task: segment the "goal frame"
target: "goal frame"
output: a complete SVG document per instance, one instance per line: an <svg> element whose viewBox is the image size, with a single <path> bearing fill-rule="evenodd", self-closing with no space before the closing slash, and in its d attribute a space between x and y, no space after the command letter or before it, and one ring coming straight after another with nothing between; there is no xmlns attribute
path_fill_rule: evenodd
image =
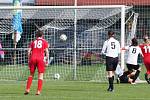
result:
<svg viewBox="0 0 150 100"><path fill-rule="evenodd" d="M76 27L77 19L77 9L88 9L92 8L90 9L99 8L121 8L121 40L120 38L121 42L121 48L125 46L125 7L127 6L123 5L100 5L80 6L74 5L76 6L22 6L18 7L10 6L4 6L0 7L0 9L5 9L10 10L10 9L14 10L13 9L17 10L24 9L49 9L47 8L51 9L49 8L54 9L54 8L59 9L74 9L74 15L75 13L74 20L74 31L75 29L74 34L74 80L78 79L77 78L76 72L77 66L77 61L76 63L77 57L76 59L77 48L77 44L76 46L77 40L76 42L77 38L76 36L77 32L76 33L77 29L77 25ZM125 68L124 53L125 52L121 51L121 67L124 69Z"/></svg>

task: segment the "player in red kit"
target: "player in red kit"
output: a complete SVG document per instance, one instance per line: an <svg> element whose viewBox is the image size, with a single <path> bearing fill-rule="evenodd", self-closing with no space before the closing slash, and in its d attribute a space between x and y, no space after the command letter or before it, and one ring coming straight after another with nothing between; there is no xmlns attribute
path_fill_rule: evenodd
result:
<svg viewBox="0 0 150 100"><path fill-rule="evenodd" d="M145 79L149 85L150 83L150 42L147 35L145 36L144 37L143 41L144 39L144 43L140 45L141 51L142 49L143 57L144 65L145 65L147 72L145 74Z"/></svg>
<svg viewBox="0 0 150 100"><path fill-rule="evenodd" d="M25 95L29 94L30 90L30 89L34 75L36 68L38 69L38 85L36 95L39 95L41 93L43 80L43 75L45 71L45 66L49 63L47 63L49 58L48 43L44 38L43 40L43 33L42 31L38 31L36 34L36 39L30 43L30 45L28 51L28 59L29 63L28 61L29 66L30 74L27 81L25 93L24 93ZM44 58L46 54L46 61L44 61Z"/></svg>

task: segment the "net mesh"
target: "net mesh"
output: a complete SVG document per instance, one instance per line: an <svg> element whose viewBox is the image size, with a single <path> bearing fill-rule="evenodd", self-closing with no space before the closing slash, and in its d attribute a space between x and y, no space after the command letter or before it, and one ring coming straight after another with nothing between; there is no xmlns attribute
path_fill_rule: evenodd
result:
<svg viewBox="0 0 150 100"><path fill-rule="evenodd" d="M4 60L1 60L0 73L0 79L9 80L26 80L27 76L29 75L27 53L27 48L31 40L35 39L35 34L37 30L37 27L44 32L44 38L49 42L50 46L49 50L50 52L50 65L46 68L46 72L44 78L50 80L54 80L54 74L59 73L60 75L60 80L74 80L74 79L82 81L97 81L104 82L106 81L105 64L105 59L100 54L103 43L107 38L107 30L113 30L117 33L116 38L120 40L121 26L121 7L111 8L106 8L95 8L77 9L49 8L43 9L45 8L39 9L22 9L22 14L23 32L21 36L21 40L17 44L17 48L13 50L13 41L11 37L13 33L12 24L12 19L13 15L12 13L13 9L8 10L4 9L0 9L0 26L2 50L4 50L5 54ZM60 38L60 34L67 34L67 40L63 42ZM130 12L131 7L126 7L126 14ZM75 19L77 20L76 25L76 31L75 28ZM14 51L16 54L16 58L14 58ZM37 77L34 78L37 79ZM76 34L76 38L75 37ZM76 39L76 43L75 40Z"/></svg>

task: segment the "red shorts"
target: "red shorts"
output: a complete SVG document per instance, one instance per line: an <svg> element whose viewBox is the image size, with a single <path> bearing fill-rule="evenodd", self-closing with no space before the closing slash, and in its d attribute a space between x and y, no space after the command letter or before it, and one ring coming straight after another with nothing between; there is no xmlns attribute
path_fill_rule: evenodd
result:
<svg viewBox="0 0 150 100"><path fill-rule="evenodd" d="M150 74L150 59L148 58L146 59L144 59L144 62L147 72L145 73Z"/></svg>
<svg viewBox="0 0 150 100"><path fill-rule="evenodd" d="M45 71L45 64L44 59L43 59L39 57L34 58L36 57L32 57L29 62L29 68L31 73L34 73L37 67L39 73L44 73Z"/></svg>

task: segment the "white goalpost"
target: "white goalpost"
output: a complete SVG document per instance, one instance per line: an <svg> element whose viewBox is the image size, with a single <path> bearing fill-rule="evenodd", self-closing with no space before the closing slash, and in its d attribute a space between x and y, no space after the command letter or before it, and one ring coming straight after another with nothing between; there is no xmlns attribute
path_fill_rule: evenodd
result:
<svg viewBox="0 0 150 100"><path fill-rule="evenodd" d="M5 57L4 61L0 65L0 80L26 80L29 73L28 69L27 58L27 48L31 40L35 39L35 34L37 30L37 25L44 33L44 38L50 43L50 49L49 47L51 61L50 65L46 68L46 72L44 78L48 80L54 80L54 75L59 74L60 76L59 80L68 80L91 81L95 81L106 82L107 78L106 79L105 64L105 60L100 54L102 47L103 43L107 38L107 32L112 29L116 34L116 38L120 41L121 47L125 47L125 41L127 40L126 35L126 29L125 24L126 14L133 8L122 5L96 5L94 6L29 6L15 7L8 6L10 7L4 6L0 7L0 28L2 44L2 48L5 52ZM13 32L12 23L11 24L13 15L12 12L15 9L22 10L22 20L23 32L20 40L17 45L17 48L15 49L12 48L12 41L10 38ZM124 69L124 53L122 51L120 61L121 59L121 65ZM12 63L13 55L14 50L16 53L16 64ZM67 40L63 41L60 38L61 34L65 34L67 36Z"/></svg>

